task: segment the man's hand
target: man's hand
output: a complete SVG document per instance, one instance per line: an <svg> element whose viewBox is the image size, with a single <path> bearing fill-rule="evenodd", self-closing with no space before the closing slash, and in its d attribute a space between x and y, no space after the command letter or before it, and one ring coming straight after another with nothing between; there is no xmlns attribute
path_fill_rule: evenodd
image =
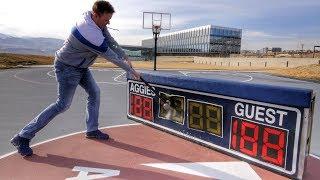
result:
<svg viewBox="0 0 320 180"><path fill-rule="evenodd" d="M141 74L133 69L133 74L135 78L135 80L140 80L141 75L139 75Z"/></svg>
<svg viewBox="0 0 320 180"><path fill-rule="evenodd" d="M125 58L124 57L126 63L132 68L133 72L133 73L135 80L140 80L140 75L141 77L140 73L133 69L132 65L131 60L130 61L127 55Z"/></svg>

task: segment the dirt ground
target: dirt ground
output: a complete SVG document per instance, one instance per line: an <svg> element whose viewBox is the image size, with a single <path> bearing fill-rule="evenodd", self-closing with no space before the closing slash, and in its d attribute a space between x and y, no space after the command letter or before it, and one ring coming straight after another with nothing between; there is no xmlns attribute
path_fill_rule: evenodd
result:
<svg viewBox="0 0 320 180"><path fill-rule="evenodd" d="M0 69L4 69L13 68L21 66L30 65L43 65L52 64L54 57L47 56L33 55L12 54L9 53L0 53Z"/></svg>
<svg viewBox="0 0 320 180"><path fill-rule="evenodd" d="M316 82L320 83L320 65L318 64L314 65L302 66L295 68L286 69L282 69L268 70L267 72L272 74L282 76L294 78L308 80L316 81Z"/></svg>
<svg viewBox="0 0 320 180"><path fill-rule="evenodd" d="M264 68L248 69L244 67L231 67L217 66L205 64L197 64L190 61L181 61L175 62L161 61L157 61L157 69L170 69L193 70L226 70L249 71L256 71L265 72L276 75L299 79L316 81L316 82L320 83L320 64L302 66L294 68ZM22 67L26 65L48 65L53 64L54 58L49 56L27 55L20 55L16 54L0 53L0 69L4 69ZM140 69L153 69L153 62L149 61L133 61L133 67ZM99 58L93 66L94 67L107 68L118 67L111 63Z"/></svg>

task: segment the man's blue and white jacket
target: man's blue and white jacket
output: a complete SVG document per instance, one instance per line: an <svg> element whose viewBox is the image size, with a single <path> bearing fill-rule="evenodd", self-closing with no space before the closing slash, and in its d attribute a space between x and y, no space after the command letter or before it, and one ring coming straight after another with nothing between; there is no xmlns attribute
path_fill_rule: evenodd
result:
<svg viewBox="0 0 320 180"><path fill-rule="evenodd" d="M66 64L76 67L82 68L86 68L93 64L98 55L110 61L128 72L132 72L132 68L124 62L125 53L118 44L109 33L107 27L102 30L95 24L91 17L91 12L89 11L84 13L82 17L77 21L75 26L72 29L71 33L64 43L64 45L57 51L55 56L56 60L60 61Z"/></svg>

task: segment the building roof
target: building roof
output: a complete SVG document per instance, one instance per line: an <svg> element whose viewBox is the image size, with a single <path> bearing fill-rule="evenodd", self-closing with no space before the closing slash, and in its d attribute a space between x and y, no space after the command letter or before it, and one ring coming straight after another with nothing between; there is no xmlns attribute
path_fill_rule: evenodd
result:
<svg viewBox="0 0 320 180"><path fill-rule="evenodd" d="M203 26L202 26L186 29L178 31L162 34L160 34L160 37L171 35L175 35L180 33L184 33L197 30L209 28L215 28L224 29L238 31L242 31L242 29L234 28L220 26L210 25L205 25ZM151 38L146 38L142 40L147 40Z"/></svg>

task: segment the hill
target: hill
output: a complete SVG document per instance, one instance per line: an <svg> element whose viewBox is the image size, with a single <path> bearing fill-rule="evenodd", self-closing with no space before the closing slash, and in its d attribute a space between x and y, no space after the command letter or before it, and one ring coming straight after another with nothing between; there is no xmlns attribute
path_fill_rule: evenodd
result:
<svg viewBox="0 0 320 180"><path fill-rule="evenodd" d="M45 38L39 37L41 38L23 37L16 37L0 33L0 52L5 53L26 54L53 56L56 50L57 50L62 46L64 41L60 39L50 38Z"/></svg>

